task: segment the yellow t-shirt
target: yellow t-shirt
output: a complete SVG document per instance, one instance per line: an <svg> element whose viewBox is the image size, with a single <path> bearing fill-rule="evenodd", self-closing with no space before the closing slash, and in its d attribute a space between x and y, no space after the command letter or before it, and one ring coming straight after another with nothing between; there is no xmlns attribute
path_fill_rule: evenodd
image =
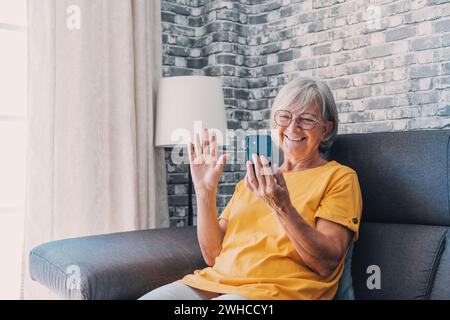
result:
<svg viewBox="0 0 450 320"><path fill-rule="evenodd" d="M277 217L266 204L249 190L242 179L236 186L234 194L219 218L228 219L228 224L221 251L214 265L184 276L180 281L192 287L218 293L230 293L242 295L250 299L261 299L265 300L278 299L332 299L336 293L343 268L344 257L331 276L324 278L310 269L302 260ZM297 172L283 173L293 205L306 222L314 228L318 217L343 225L354 232L354 242L357 238L362 209L362 198L356 171L333 160L322 166Z"/></svg>

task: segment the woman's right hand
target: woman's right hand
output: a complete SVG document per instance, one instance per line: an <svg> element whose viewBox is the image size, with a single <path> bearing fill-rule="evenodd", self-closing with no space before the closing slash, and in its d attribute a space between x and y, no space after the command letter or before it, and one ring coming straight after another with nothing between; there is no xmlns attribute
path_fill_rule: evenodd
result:
<svg viewBox="0 0 450 320"><path fill-rule="evenodd" d="M194 139L195 145L189 143L188 148L188 152L190 164L191 175L196 192L201 191L216 192L217 187L226 162L229 158L229 154L222 154L217 161L217 145L216 136L213 131L210 136L208 129L205 128L203 132L202 142L200 142L200 138L197 132Z"/></svg>

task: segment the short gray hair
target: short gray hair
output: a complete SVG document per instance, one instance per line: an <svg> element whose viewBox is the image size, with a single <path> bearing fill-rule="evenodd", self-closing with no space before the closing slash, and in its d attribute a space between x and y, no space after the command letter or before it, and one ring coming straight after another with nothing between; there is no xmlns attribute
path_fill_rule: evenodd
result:
<svg viewBox="0 0 450 320"><path fill-rule="evenodd" d="M271 118L270 123L271 129L278 128L274 120L274 115L276 111L281 109L293 112L301 110L305 108L315 101L323 108L317 108L322 119L325 123L332 121L334 125L332 130L328 134L320 143L319 148L319 153L324 153L330 148L334 141L338 130L338 111L331 91L326 83L309 78L296 78L284 86L278 93L272 105L271 112Z"/></svg>

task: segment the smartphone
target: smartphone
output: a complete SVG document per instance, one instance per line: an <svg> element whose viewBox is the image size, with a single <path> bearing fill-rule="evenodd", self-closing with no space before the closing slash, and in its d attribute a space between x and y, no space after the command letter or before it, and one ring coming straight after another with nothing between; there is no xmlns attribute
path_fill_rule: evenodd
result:
<svg viewBox="0 0 450 320"><path fill-rule="evenodd" d="M252 158L252 154L256 153L258 156L264 155L269 161L269 165L272 166L272 140L270 135L249 135L245 137L245 146L246 164L249 159L252 163L253 162ZM254 164L252 164L254 169Z"/></svg>

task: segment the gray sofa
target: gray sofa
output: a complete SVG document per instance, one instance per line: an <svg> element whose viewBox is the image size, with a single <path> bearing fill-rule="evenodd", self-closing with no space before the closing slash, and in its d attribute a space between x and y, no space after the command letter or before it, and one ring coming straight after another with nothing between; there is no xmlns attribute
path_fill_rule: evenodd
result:
<svg viewBox="0 0 450 320"><path fill-rule="evenodd" d="M357 299L450 299L450 238L448 234L450 223L450 182L449 177L450 155L450 130L425 130L419 131L340 135L326 157L351 167L357 171L363 195L363 215L359 241L355 244L352 262L353 283ZM152 289L176 280L196 269L206 267L198 245L195 226L181 228L158 229L111 234L54 241L40 245L30 252L30 269L31 277L63 297L70 299L136 299ZM380 288L370 288L374 276L371 272L379 267ZM79 272L72 273L75 265Z"/></svg>

